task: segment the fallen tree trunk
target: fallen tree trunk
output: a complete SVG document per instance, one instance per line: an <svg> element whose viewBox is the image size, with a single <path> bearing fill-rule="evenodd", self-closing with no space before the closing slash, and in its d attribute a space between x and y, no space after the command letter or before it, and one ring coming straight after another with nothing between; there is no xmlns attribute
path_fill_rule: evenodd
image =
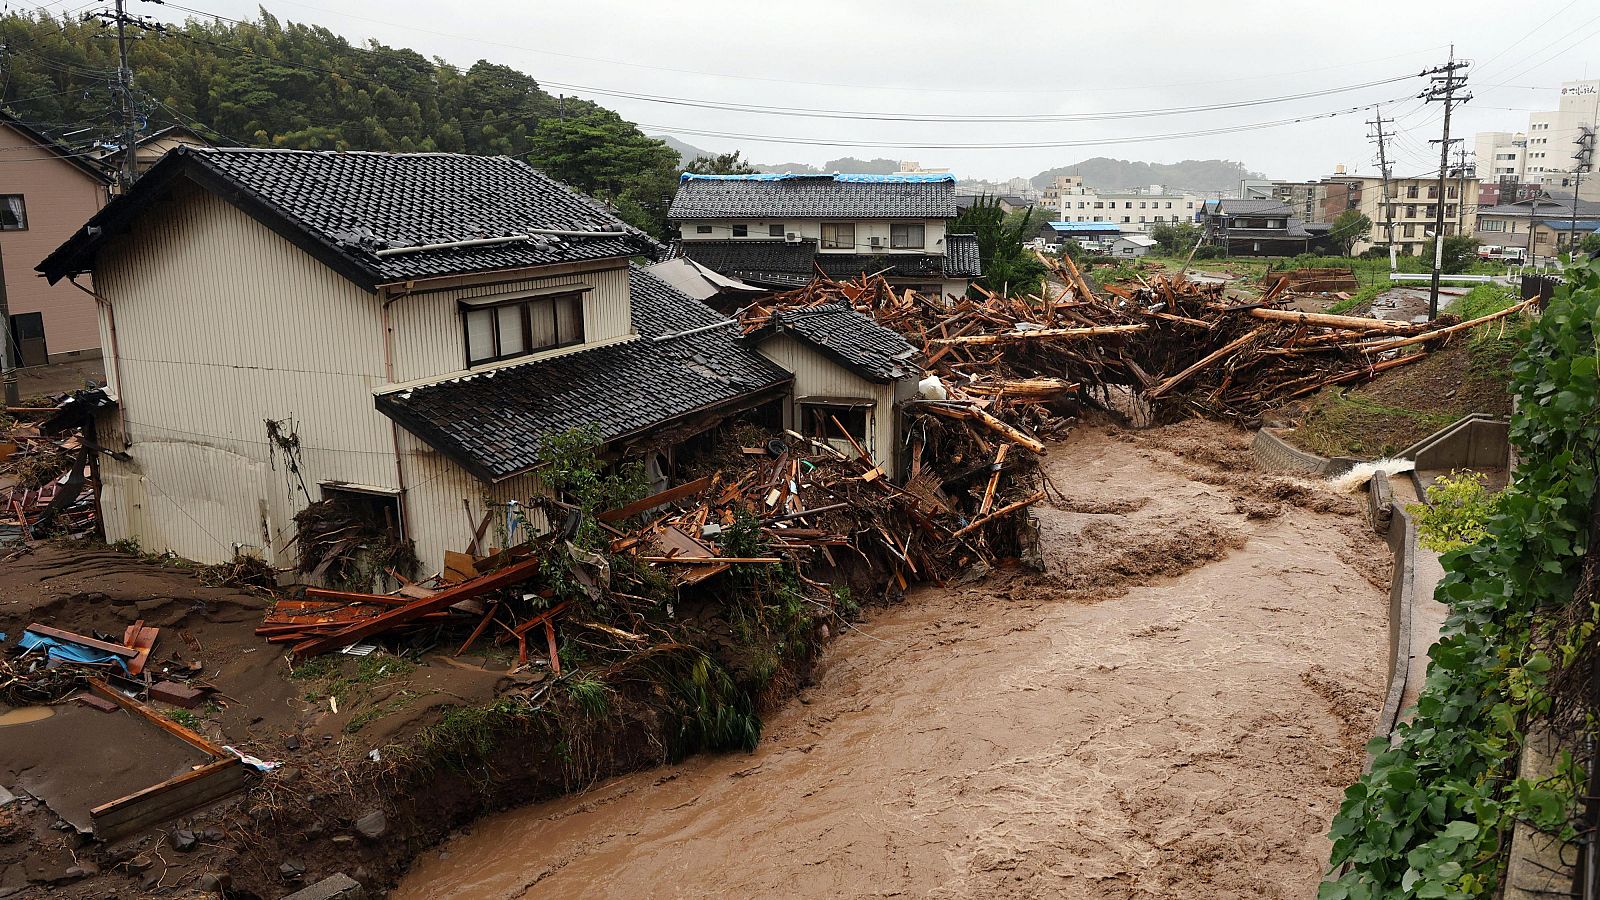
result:
<svg viewBox="0 0 1600 900"><path fill-rule="evenodd" d="M1533 298L1503 310L1451 326L1406 338L1388 341L1363 347L1362 352L1368 354L1377 353L1406 346L1422 343L1457 332L1470 329L1494 320L1506 317L1523 310L1537 302L1537 298Z"/></svg>
<svg viewBox="0 0 1600 900"><path fill-rule="evenodd" d="M928 345L988 345L1012 342L1064 338L1094 337L1135 333L1147 330L1148 326L1143 324L1096 326L1075 328L1042 329L946 338L929 338Z"/></svg>
<svg viewBox="0 0 1600 900"><path fill-rule="evenodd" d="M1250 316L1260 319L1298 324L1368 331L1411 331L1414 327L1410 323L1368 318L1264 308L1256 308L1249 311Z"/></svg>

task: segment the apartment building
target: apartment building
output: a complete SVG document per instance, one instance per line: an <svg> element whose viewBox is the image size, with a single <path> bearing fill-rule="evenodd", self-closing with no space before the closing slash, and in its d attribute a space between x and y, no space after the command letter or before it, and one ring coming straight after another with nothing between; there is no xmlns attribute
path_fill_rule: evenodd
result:
<svg viewBox="0 0 1600 900"><path fill-rule="evenodd" d="M1155 184L1144 190L1118 191L1101 191L1084 185L1080 176L1060 176L1046 189L1041 205L1056 211L1060 222L1105 222L1117 224L1123 232L1144 232L1158 224L1193 223L1203 208L1204 199L1199 195L1181 192L1167 192Z"/></svg>
<svg viewBox="0 0 1600 900"><path fill-rule="evenodd" d="M1479 180L1463 172L1452 178L1447 178L1441 195L1438 179L1433 176L1398 177L1389 181L1389 211L1384 206L1384 180L1379 175L1358 175L1337 177L1331 180L1347 185L1345 189L1356 201L1350 208L1357 208L1374 223L1367 238L1356 242L1352 252L1360 253L1370 248L1387 246L1386 226L1392 219L1397 252L1403 255L1422 255L1432 235L1439 206L1443 205L1445 235L1472 234L1477 219ZM1360 187L1348 187L1358 182Z"/></svg>
<svg viewBox="0 0 1600 900"><path fill-rule="evenodd" d="M1487 182L1535 187L1548 191L1571 191L1577 186L1582 200L1600 200L1600 179L1585 178L1582 185L1576 185L1573 173L1575 142L1585 128L1593 128L1600 120L1600 79L1563 82L1556 109L1529 113L1527 130L1520 132L1479 132L1474 141L1479 175ZM1493 199L1502 204L1527 198L1529 192L1524 190L1514 196L1504 191Z"/></svg>

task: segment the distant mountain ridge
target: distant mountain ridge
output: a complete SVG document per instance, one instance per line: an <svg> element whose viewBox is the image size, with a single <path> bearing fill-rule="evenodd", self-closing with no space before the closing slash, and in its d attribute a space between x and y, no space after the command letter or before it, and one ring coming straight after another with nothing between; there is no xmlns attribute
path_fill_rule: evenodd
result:
<svg viewBox="0 0 1600 900"><path fill-rule="evenodd" d="M1237 190L1241 179L1265 177L1239 162L1219 159L1183 161L1169 164L1144 162L1095 157L1072 165L1048 169L1029 179L1032 186L1042 189L1049 186L1056 176L1073 174L1082 175L1087 185L1100 190L1119 191L1159 184L1168 189L1201 193ZM891 174L899 169L899 160L880 158L867 160L851 157L829 160L820 167L796 162L767 164L751 161L750 165L762 172L816 174L843 172L866 174ZM684 165L701 156L712 157L716 154L668 136L655 136L679 154Z"/></svg>
<svg viewBox="0 0 1600 900"><path fill-rule="evenodd" d="M1151 163L1095 157L1076 164L1045 170L1032 178L1031 183L1040 190L1049 186L1055 177L1065 175L1082 175L1086 185L1099 190L1116 191L1160 185L1168 189L1201 193L1237 190L1241 179L1265 177L1260 173L1250 170L1241 162L1217 159L1205 160L1186 160L1173 164Z"/></svg>

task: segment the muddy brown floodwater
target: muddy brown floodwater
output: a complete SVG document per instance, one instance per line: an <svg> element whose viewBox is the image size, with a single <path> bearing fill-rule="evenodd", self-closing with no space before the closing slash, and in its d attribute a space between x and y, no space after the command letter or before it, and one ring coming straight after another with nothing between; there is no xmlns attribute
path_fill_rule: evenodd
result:
<svg viewBox="0 0 1600 900"><path fill-rule="evenodd" d="M1047 573L999 577L966 588L926 588L864 622L829 648L814 686L772 719L755 753L696 757L679 765L607 781L583 794L500 814L422 856L392 898L907 896L960 897L1200 898L1313 896L1329 851L1324 834L1344 787L1359 772L1363 742L1379 708L1386 629L1385 548L1359 526L1353 501L1248 471L1245 438L1214 425L1192 424L1132 434L1086 427L1050 450L1050 473L1068 500L1040 509Z"/></svg>

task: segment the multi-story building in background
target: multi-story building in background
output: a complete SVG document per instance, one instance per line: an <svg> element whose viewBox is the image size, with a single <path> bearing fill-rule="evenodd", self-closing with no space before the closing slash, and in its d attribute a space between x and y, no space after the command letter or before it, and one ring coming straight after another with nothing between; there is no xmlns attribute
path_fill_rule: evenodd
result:
<svg viewBox="0 0 1600 900"><path fill-rule="evenodd" d="M1142 233L1159 224L1193 223L1203 207L1204 199L1201 195L1185 192L1169 192L1155 184L1144 190L1118 191L1102 191L1085 185L1079 175L1059 176L1045 192L1041 205L1054 210L1060 222L1101 222L1117 224L1121 231Z"/></svg>
<svg viewBox="0 0 1600 900"><path fill-rule="evenodd" d="M1594 128L1600 120L1600 79L1563 82L1556 109L1530 113L1526 130L1521 132L1478 132L1474 141L1478 174L1485 184L1496 186L1493 195L1482 198L1486 205L1515 203L1527 198L1539 189L1570 192L1575 186L1573 154L1577 151L1576 142L1585 128ZM1585 178L1578 188L1581 199L1600 200L1600 178Z"/></svg>

